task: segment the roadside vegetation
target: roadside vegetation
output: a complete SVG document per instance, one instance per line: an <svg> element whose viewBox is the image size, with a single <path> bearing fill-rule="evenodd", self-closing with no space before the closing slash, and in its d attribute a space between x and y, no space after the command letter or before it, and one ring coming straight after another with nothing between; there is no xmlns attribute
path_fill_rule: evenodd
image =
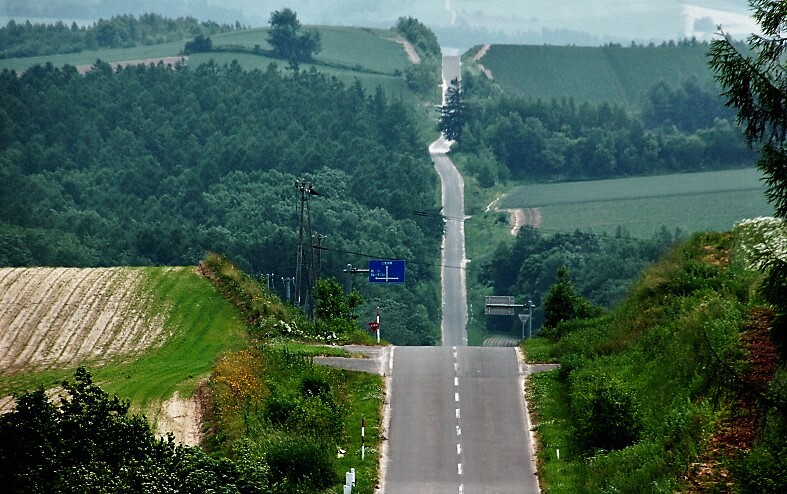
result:
<svg viewBox="0 0 787 494"><path fill-rule="evenodd" d="M756 492L778 492L777 484L783 486L783 473L779 473L778 446L771 441L771 434L783 427L784 415L779 411L785 398L779 384L784 376L770 332L773 313L756 289L763 276L749 266L745 248L745 225L731 233L702 233L672 248L660 262L646 269L628 297L611 312L594 319L567 318L559 323L546 325L543 334L549 345L547 353L541 341L526 344L543 360L557 359L561 370L532 376L527 384L541 447L539 471L545 492L642 492L729 491L734 485L749 493L753 478L772 478L772 487Z"/></svg>

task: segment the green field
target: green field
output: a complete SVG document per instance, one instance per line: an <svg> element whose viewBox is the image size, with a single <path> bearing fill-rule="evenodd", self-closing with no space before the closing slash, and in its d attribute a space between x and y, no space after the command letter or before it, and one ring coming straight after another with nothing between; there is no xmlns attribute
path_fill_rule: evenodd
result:
<svg viewBox="0 0 787 494"><path fill-rule="evenodd" d="M397 35L390 30L323 26L318 26L322 41L322 51L315 56L316 64L301 64L301 70L309 70L313 67L329 76L334 76L349 85L357 78L370 92L380 85L391 98L414 102L414 97L401 74L409 63L403 46L396 42ZM33 65L51 63L56 66L71 65L92 65L99 59L111 64L124 61L178 56L185 46L185 41L123 49L108 49L72 54L29 58L0 60L0 70L7 69L21 72ZM201 53L190 55L188 66L198 66L212 59L221 65L237 60L246 70L260 69L265 71L273 62L283 69L288 65L287 61L252 54L218 52L207 54ZM251 50L258 44L262 49L270 49L267 43L267 29L252 29L219 34L211 37L215 47L238 45Z"/></svg>
<svg viewBox="0 0 787 494"><path fill-rule="evenodd" d="M552 99L573 98L575 102L618 102L633 108L639 108L646 93L659 81L666 81L673 86L693 76L703 85L713 83L712 72L707 68L706 46L646 47L599 47L553 46L493 45L480 62L493 72L495 82L505 89L530 97L547 101Z"/></svg>
<svg viewBox="0 0 787 494"><path fill-rule="evenodd" d="M726 231L741 219L774 214L764 195L764 187L760 180L760 173L754 168L748 169L597 181L530 185L516 188L500 201L499 208L540 208L543 229L568 232L577 230L614 233L618 225L623 226L634 236L648 238L663 225L670 229L679 228L685 232L708 230Z"/></svg>

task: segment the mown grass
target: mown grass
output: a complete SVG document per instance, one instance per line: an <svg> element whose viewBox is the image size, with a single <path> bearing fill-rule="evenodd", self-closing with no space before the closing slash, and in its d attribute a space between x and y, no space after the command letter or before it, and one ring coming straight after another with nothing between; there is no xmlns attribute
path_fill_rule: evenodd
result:
<svg viewBox="0 0 787 494"><path fill-rule="evenodd" d="M610 47L550 46L493 45L481 61L494 75L495 81L507 90L545 101L573 98L577 103L586 102L600 103L606 101L617 101L634 108L641 108L646 92L660 81L666 81L674 85L694 76L703 85L713 83L712 74L707 68L706 47L640 47L632 48Z"/></svg>
<svg viewBox="0 0 787 494"><path fill-rule="evenodd" d="M94 378L110 393L130 399L134 405L143 409L169 399L176 390L184 396L191 396L201 380L208 375L219 355L245 346L247 337L245 325L240 312L221 296L214 287L191 267L169 269L155 268L145 268L147 279L145 290L152 294L151 310L166 314L165 333L170 335L163 345L129 362L113 364L97 368L93 372Z"/></svg>
<svg viewBox="0 0 787 494"><path fill-rule="evenodd" d="M180 54L184 46L185 42L172 42L164 44L116 49L105 49L78 53L25 58L17 58L0 60L0 70L7 69L21 72L37 64L44 65L49 62L55 66L71 65L76 66L93 64L99 59L110 64L123 61L176 56Z"/></svg>
<svg viewBox="0 0 787 494"><path fill-rule="evenodd" d="M396 34L388 30L325 26L305 26L304 29L315 29L320 32L323 48L315 57L315 63L302 63L299 67L302 71L314 68L330 77L335 77L346 84L353 84L357 78L368 91L374 91L379 85L390 98L400 100L411 106L417 104L417 98L408 88L402 74L409 64L403 45L396 42ZM186 40L164 44L121 49L108 49L72 54L0 60L0 70L5 68L19 72L37 64L51 63L56 66L94 64L98 58L111 64L123 61L176 56L182 53ZM194 53L189 56L188 66L195 67L213 60L220 65L229 64L236 60L245 70L265 70L274 63L282 70L288 66L288 61L250 53L214 52L210 53ZM239 46L252 51L257 45L263 50L270 50L267 40L267 28L252 29L218 34L211 37L214 47Z"/></svg>

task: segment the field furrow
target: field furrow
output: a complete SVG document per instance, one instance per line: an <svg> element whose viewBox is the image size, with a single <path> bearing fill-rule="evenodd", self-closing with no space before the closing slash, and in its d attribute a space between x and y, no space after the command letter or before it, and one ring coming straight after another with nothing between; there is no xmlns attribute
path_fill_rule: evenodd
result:
<svg viewBox="0 0 787 494"><path fill-rule="evenodd" d="M28 325L34 334L41 335L36 345L28 345L16 358L13 365L17 366L27 364L39 365L47 362L51 348L55 342L62 334L58 329L61 321L79 302L84 291L85 282L88 277L90 271L71 268L64 271L62 279L48 295L45 308L37 319L29 322Z"/></svg>
<svg viewBox="0 0 787 494"><path fill-rule="evenodd" d="M144 295L141 286L146 278L144 269L119 268L80 269L76 268L1 268L0 273L0 374L11 374L24 370L51 369L75 365L84 361L106 361L119 356L138 353L160 342L163 330L164 315L146 313L145 304L150 295Z"/></svg>
<svg viewBox="0 0 787 494"><path fill-rule="evenodd" d="M35 329L35 323L41 316L41 312L45 312L49 305L52 292L58 290L63 282L61 278L66 274L66 268L35 268L23 277L17 278L17 284L24 285L9 302L8 310L15 311L16 315L4 329L4 337L0 342L0 364L3 370L13 370L16 366L17 357L21 354L30 346L37 346L43 335Z"/></svg>
<svg viewBox="0 0 787 494"><path fill-rule="evenodd" d="M111 289L117 302L105 331L93 331L96 336L95 349L106 355L124 355L132 353L133 345L128 344L129 340L136 340L144 330L143 326L140 322L142 305L139 296L138 286L143 274L140 270L125 272L122 276L118 276L113 279Z"/></svg>
<svg viewBox="0 0 787 494"><path fill-rule="evenodd" d="M74 297L75 302L70 311L61 317L61 326L69 329L60 332L48 352L46 359L48 364L53 365L76 362L82 359L85 355L80 348L93 330L93 324L103 309L105 295L103 291L107 279L113 275L114 269L102 269L100 270L82 270L87 272L86 276L78 288L79 296Z"/></svg>

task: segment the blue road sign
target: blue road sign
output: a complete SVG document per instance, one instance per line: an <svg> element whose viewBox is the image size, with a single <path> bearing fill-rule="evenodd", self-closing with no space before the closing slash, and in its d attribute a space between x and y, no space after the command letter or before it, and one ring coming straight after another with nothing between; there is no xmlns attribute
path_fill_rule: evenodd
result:
<svg viewBox="0 0 787 494"><path fill-rule="evenodd" d="M405 260L369 260L369 283L405 283Z"/></svg>

